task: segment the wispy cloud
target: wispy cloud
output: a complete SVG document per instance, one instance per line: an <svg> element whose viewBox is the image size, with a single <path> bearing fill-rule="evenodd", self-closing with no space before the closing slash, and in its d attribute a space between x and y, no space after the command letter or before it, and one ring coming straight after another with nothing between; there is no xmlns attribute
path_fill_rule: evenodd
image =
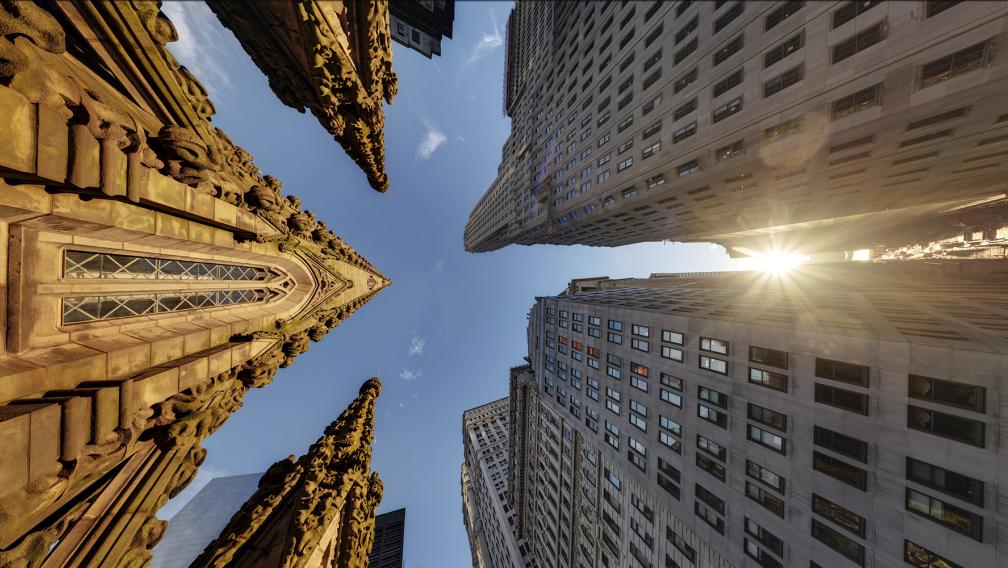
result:
<svg viewBox="0 0 1008 568"><path fill-rule="evenodd" d="M429 125L422 139L417 148L417 157L425 160L431 157L435 151L447 141L446 137L442 132Z"/></svg>
<svg viewBox="0 0 1008 568"><path fill-rule="evenodd" d="M422 356L427 342L426 338L419 337L414 331L411 339L408 352L410 356L418 355Z"/></svg>
<svg viewBox="0 0 1008 568"><path fill-rule="evenodd" d="M163 3L161 9L174 25L179 37L178 41L167 44L169 49L183 65L189 69L206 89L212 98L219 97L223 91L231 90L231 82L226 63L240 54L229 48L216 17L204 2L170 1Z"/></svg>
<svg viewBox="0 0 1008 568"><path fill-rule="evenodd" d="M400 374L400 378L405 381L410 382L419 379L423 374L423 370L416 370L416 371L404 368Z"/></svg>
<svg viewBox="0 0 1008 568"><path fill-rule="evenodd" d="M493 28L493 33L484 33L480 39L472 48L466 60L466 64L472 64L485 56L503 44L503 39L492 12L491 17Z"/></svg>

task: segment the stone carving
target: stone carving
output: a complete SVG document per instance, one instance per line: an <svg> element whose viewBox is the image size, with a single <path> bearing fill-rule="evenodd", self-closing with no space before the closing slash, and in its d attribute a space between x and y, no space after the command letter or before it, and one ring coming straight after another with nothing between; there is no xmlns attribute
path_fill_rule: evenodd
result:
<svg viewBox="0 0 1008 568"><path fill-rule="evenodd" d="M264 474L255 493L232 518L216 540L210 543L193 563L193 567L235 567L251 565L265 557L278 558L278 567L305 567L320 546L332 546L336 556L327 565L345 567L365 567L374 537L374 514L382 494L382 485L375 472L369 474L375 403L382 386L376 377L363 384L356 399L325 431L322 437L299 460L292 456L277 462ZM334 523L337 529L332 543L322 542L327 531Z"/></svg>

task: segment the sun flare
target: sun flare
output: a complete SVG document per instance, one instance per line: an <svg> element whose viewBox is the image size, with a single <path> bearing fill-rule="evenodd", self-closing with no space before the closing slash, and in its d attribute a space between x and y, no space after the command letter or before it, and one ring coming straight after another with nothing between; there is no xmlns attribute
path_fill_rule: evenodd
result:
<svg viewBox="0 0 1008 568"><path fill-rule="evenodd" d="M783 275L788 273L809 260L808 256L795 253L790 253L779 251L772 251L763 253L755 254L749 257L742 259L740 263L744 270L753 270L775 275Z"/></svg>

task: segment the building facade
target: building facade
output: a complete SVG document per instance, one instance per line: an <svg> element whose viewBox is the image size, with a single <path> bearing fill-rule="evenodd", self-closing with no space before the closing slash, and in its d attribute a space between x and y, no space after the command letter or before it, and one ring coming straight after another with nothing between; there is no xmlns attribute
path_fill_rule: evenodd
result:
<svg viewBox="0 0 1008 568"><path fill-rule="evenodd" d="M3 238L0 307L4 331L0 360L0 566L143 566L165 529L156 511L191 481L207 453L199 444L239 409L248 390L269 385L279 367L286 367L391 282L282 187L280 181L259 171L251 156L211 122L215 107L196 78L165 47L179 38L176 29L154 2L111 3L16 2L0 5L0 118L0 234Z"/></svg>
<svg viewBox="0 0 1008 568"><path fill-rule="evenodd" d="M163 538L152 550L151 568L188 568L193 560L202 552L204 548L228 523L232 516L256 490L262 473L240 475L214 478L204 487L170 519Z"/></svg>
<svg viewBox="0 0 1008 568"><path fill-rule="evenodd" d="M481 253L511 244L581 244L607 246L662 240L723 243L734 255L768 249L843 250L908 239L906 225L918 232L926 229L925 218L1005 201L1003 146L1008 140L1008 118L999 99L1008 82L1008 64L992 47L1005 38L1008 2L865 1L685 2L576 3L518 1L509 19L504 106L513 123L494 182L472 210L465 232L465 249Z"/></svg>
<svg viewBox="0 0 1008 568"><path fill-rule="evenodd" d="M1000 262L974 261L938 264L908 263L825 265L782 276L742 273L721 277L664 278L664 286L604 288L537 299L529 319L529 367L511 376L512 496L518 530L539 565L628 566L807 566L826 568L854 566L998 566L1007 562L998 503L1004 499L1006 451L998 443L1008 349L1006 269Z"/></svg>
<svg viewBox="0 0 1008 568"><path fill-rule="evenodd" d="M464 461L461 468L461 484L463 504L463 518L469 539L474 568L524 567L525 545L515 538L514 527L515 517L508 500L508 399L504 398L464 411L463 416L463 429Z"/></svg>
<svg viewBox="0 0 1008 568"><path fill-rule="evenodd" d="M379 515L375 518L375 532L374 543L366 565L370 568L403 568L404 545L406 514L405 507L397 510Z"/></svg>
<svg viewBox="0 0 1008 568"><path fill-rule="evenodd" d="M392 39L420 53L429 59L434 55L441 56L441 42L444 37L452 38L454 14L454 0L403 0L389 3L390 28Z"/></svg>

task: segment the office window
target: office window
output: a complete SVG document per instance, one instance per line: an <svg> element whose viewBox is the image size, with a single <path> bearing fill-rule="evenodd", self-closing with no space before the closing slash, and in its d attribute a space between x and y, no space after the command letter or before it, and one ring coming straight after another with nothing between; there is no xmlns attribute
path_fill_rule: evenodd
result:
<svg viewBox="0 0 1008 568"><path fill-rule="evenodd" d="M768 14L765 19L765 31L768 31L785 20L792 15L798 12L806 3L802 0L790 0Z"/></svg>
<svg viewBox="0 0 1008 568"><path fill-rule="evenodd" d="M697 29L698 25L698 17L696 14L692 19L676 32L674 40L675 44L677 45L688 37L691 33Z"/></svg>
<svg viewBox="0 0 1008 568"><path fill-rule="evenodd" d="M697 466L720 481L724 482L726 478L726 470L724 465L713 460L705 454L700 453L696 453L695 461Z"/></svg>
<svg viewBox="0 0 1008 568"><path fill-rule="evenodd" d="M880 83L866 88L832 102L830 106L831 110L831 118L835 120L881 104L882 88L882 84Z"/></svg>
<svg viewBox="0 0 1008 568"><path fill-rule="evenodd" d="M661 60L662 54L660 49L645 60L642 67L642 72L646 72L659 62ZM646 90L647 86L646 85L641 88ZM644 83L648 82L646 78L643 82Z"/></svg>
<svg viewBox="0 0 1008 568"><path fill-rule="evenodd" d="M650 337L650 330L648 326L639 325L634 323L631 330L632 334L643 337Z"/></svg>
<svg viewBox="0 0 1008 568"><path fill-rule="evenodd" d="M661 428L668 431L672 434L678 437L682 437L682 426L677 422L663 415L659 415Z"/></svg>
<svg viewBox="0 0 1008 568"><path fill-rule="evenodd" d="M678 143L695 134L697 130L697 124L695 120L685 126L678 129L674 132L673 139L674 143Z"/></svg>
<svg viewBox="0 0 1008 568"><path fill-rule="evenodd" d="M867 416L869 413L868 407L869 399L867 395L844 389L837 388L817 383L815 386L815 400L817 402L854 412Z"/></svg>
<svg viewBox="0 0 1008 568"><path fill-rule="evenodd" d="M695 549L691 546L679 535L672 530L672 528L667 526L666 529L666 540L671 543L684 557L692 563L696 563L696 554Z"/></svg>
<svg viewBox="0 0 1008 568"><path fill-rule="evenodd" d="M679 177L685 177L691 175L700 171L700 164L698 159L694 159L681 165L677 166L677 173Z"/></svg>
<svg viewBox="0 0 1008 568"><path fill-rule="evenodd" d="M819 426L815 426L813 440L815 445L825 448L863 463L867 463L868 451L868 444L860 440Z"/></svg>
<svg viewBox="0 0 1008 568"><path fill-rule="evenodd" d="M815 372L817 377L829 379L848 383L864 387L869 387L869 367L855 364L820 358L816 357Z"/></svg>
<svg viewBox="0 0 1008 568"><path fill-rule="evenodd" d="M699 355L699 367L723 375L727 375L727 361L703 355Z"/></svg>
<svg viewBox="0 0 1008 568"><path fill-rule="evenodd" d="M863 491L867 490L867 472L840 460L826 455L816 451L813 451L813 469L830 476L842 482L857 488Z"/></svg>
<svg viewBox="0 0 1008 568"><path fill-rule="evenodd" d="M676 80L674 84L674 93L678 94L681 91L687 88L697 80L698 76L698 68L696 66Z"/></svg>
<svg viewBox="0 0 1008 568"><path fill-rule="evenodd" d="M677 65L685 59L697 49L698 41L695 36L681 48L674 53L673 58L674 65Z"/></svg>
<svg viewBox="0 0 1008 568"><path fill-rule="evenodd" d="M660 396L661 400L668 403L680 408L682 407L682 396L669 390L662 388L660 391Z"/></svg>
<svg viewBox="0 0 1008 568"><path fill-rule="evenodd" d="M682 118L695 111L697 107L697 99L695 96L694 98L675 109L674 114L674 120L678 120Z"/></svg>
<svg viewBox="0 0 1008 568"><path fill-rule="evenodd" d="M656 106L660 105L662 99L661 94L658 94L642 105L642 115L646 115L653 111Z"/></svg>
<svg viewBox="0 0 1008 568"><path fill-rule="evenodd" d="M740 97L717 109L713 113L713 122L716 123L721 121L741 111L743 107L743 101L742 97Z"/></svg>
<svg viewBox="0 0 1008 568"><path fill-rule="evenodd" d="M704 404L698 403L697 408L697 416L722 428L727 428L727 414Z"/></svg>
<svg viewBox="0 0 1008 568"><path fill-rule="evenodd" d="M784 502L781 498L762 487L746 480L746 494L749 498L758 503L778 516L784 519L785 511L785 506Z"/></svg>
<svg viewBox="0 0 1008 568"><path fill-rule="evenodd" d="M812 498L812 508L814 513L822 516L855 535L861 538L865 538L866 530L866 522L865 518L825 498L813 493Z"/></svg>
<svg viewBox="0 0 1008 568"><path fill-rule="evenodd" d="M966 568L961 565L953 562L935 553L928 549L909 540L904 540L904 561L911 566L915 568Z"/></svg>
<svg viewBox="0 0 1008 568"><path fill-rule="evenodd" d="M985 387L956 382L937 379L911 374L909 378L908 396L910 397L982 413L985 412L986 391Z"/></svg>
<svg viewBox="0 0 1008 568"><path fill-rule="evenodd" d="M801 129L802 121L801 116L785 120L773 126L764 129L764 135L763 137L765 142L771 142L799 133Z"/></svg>
<svg viewBox="0 0 1008 568"><path fill-rule="evenodd" d="M676 499L680 499L680 488L678 484L681 479L681 475L678 469L666 462L659 456L657 462L658 472L657 477L658 485L671 495Z"/></svg>
<svg viewBox="0 0 1008 568"><path fill-rule="evenodd" d="M860 31L850 38L833 46L832 51L832 63L836 64L884 40L886 36L886 29L885 20Z"/></svg>
<svg viewBox="0 0 1008 568"><path fill-rule="evenodd" d="M697 449L705 452L723 462L726 461L727 455L727 449L723 446L712 440L701 435L697 435L696 445Z"/></svg>
<svg viewBox="0 0 1008 568"><path fill-rule="evenodd" d="M662 385L672 388L679 391L683 391L683 379L675 377L663 372L660 375L660 381Z"/></svg>
<svg viewBox="0 0 1008 568"><path fill-rule="evenodd" d="M764 54L764 68L768 68L784 58L800 49L804 46L804 31L800 31L782 42Z"/></svg>
<svg viewBox="0 0 1008 568"><path fill-rule="evenodd" d="M740 15L743 13L743 2L739 1L723 14L714 20L713 30L715 34L717 33Z"/></svg>
<svg viewBox="0 0 1008 568"><path fill-rule="evenodd" d="M783 392L787 392L788 386L788 377L785 375L762 370L750 367L749 378L750 383L771 388Z"/></svg>
<svg viewBox="0 0 1008 568"><path fill-rule="evenodd" d="M743 79L743 69L739 67L739 69L715 83L712 89L712 96L717 97L725 93L732 88L742 83Z"/></svg>
<svg viewBox="0 0 1008 568"><path fill-rule="evenodd" d="M649 342L645 340L639 339L635 337L631 339L631 347L636 350L647 352L649 351Z"/></svg>
<svg viewBox="0 0 1008 568"><path fill-rule="evenodd" d="M785 478L765 467L759 465L751 460L746 460L746 475L766 485L783 494L785 489Z"/></svg>
<svg viewBox="0 0 1008 568"><path fill-rule="evenodd" d="M984 486L983 482L968 476L912 458L906 457L906 479L924 485L973 504L979 507L984 507Z"/></svg>
<svg viewBox="0 0 1008 568"><path fill-rule="evenodd" d="M749 402L747 411L748 413L748 418L772 427L783 432L787 431L787 416L782 413L750 403Z"/></svg>
<svg viewBox="0 0 1008 568"><path fill-rule="evenodd" d="M630 382L632 387L644 392L648 392L648 382L641 378L631 374L631 380Z"/></svg>
<svg viewBox="0 0 1008 568"><path fill-rule="evenodd" d="M803 65L799 65L786 71L764 83L763 88L764 97L769 97L795 84L803 79L804 75Z"/></svg>
<svg viewBox="0 0 1008 568"><path fill-rule="evenodd" d="M863 567L865 560L865 554L864 547L855 541L822 523L812 518L811 535L816 539L857 564Z"/></svg>
<svg viewBox="0 0 1008 568"><path fill-rule="evenodd" d="M715 67L729 58L736 53L741 50L744 45L744 35L740 34L715 52L713 56L713 66Z"/></svg>
<svg viewBox="0 0 1008 568"><path fill-rule="evenodd" d="M745 154L744 140L740 139L730 144L720 147L715 150L715 155L718 162L721 162Z"/></svg>
<svg viewBox="0 0 1008 568"><path fill-rule="evenodd" d="M906 492L906 509L924 517L938 524L965 535L983 543L982 532L983 517L979 515L907 487Z"/></svg>
<svg viewBox="0 0 1008 568"><path fill-rule="evenodd" d="M682 333L666 330L662 330L662 341L679 345L683 345L684 337Z"/></svg>
<svg viewBox="0 0 1008 568"><path fill-rule="evenodd" d="M978 447L985 448L985 424L982 422L940 412L909 405L908 410L907 424L909 428L929 433Z"/></svg>
<svg viewBox="0 0 1008 568"><path fill-rule="evenodd" d="M728 400L728 396L725 394L703 386L698 386L698 395L700 399L720 407L723 408L727 408Z"/></svg>
<svg viewBox="0 0 1008 568"><path fill-rule="evenodd" d="M728 342L721 340L701 337L700 342L700 349L706 351L726 355L728 354L729 345Z"/></svg>
<svg viewBox="0 0 1008 568"><path fill-rule="evenodd" d="M642 150L642 159L646 159L660 152L661 148L661 142L657 141Z"/></svg>
<svg viewBox="0 0 1008 568"><path fill-rule="evenodd" d="M607 332L607 340L612 343L617 344L622 344L622 336L619 334L611 332Z"/></svg>
<svg viewBox="0 0 1008 568"><path fill-rule="evenodd" d="M760 427L750 424L748 425L747 436L749 440L757 443L782 454L786 454L786 441L780 436Z"/></svg>
<svg viewBox="0 0 1008 568"><path fill-rule="evenodd" d="M845 3L832 14L832 28L835 29L843 24L868 11L881 3L881 0L854 0Z"/></svg>

